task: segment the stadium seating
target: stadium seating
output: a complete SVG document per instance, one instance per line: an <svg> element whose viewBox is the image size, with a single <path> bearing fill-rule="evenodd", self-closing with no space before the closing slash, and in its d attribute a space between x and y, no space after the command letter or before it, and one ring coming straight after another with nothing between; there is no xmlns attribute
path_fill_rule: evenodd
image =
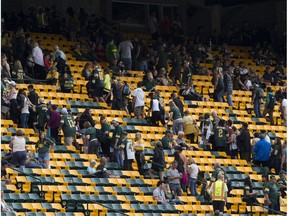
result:
<svg viewBox="0 0 288 216"><path fill-rule="evenodd" d="M211 202L205 203L185 193L178 198L185 204L181 205L158 205L151 195L157 183L157 179L150 179L147 175L143 176L138 173L136 161L132 163L135 171L125 171L118 168L117 163L107 162L107 168L111 173L119 178L100 179L89 175L86 170L90 160L95 159L99 164L99 159L94 155L82 154L73 146L56 146L51 154L51 169L6 169L12 180L12 184L2 186L6 202L17 211L16 215L55 216L61 215L72 216L96 215L119 216L123 211L127 215L143 216L166 215L196 216L212 215L213 209ZM87 95L86 82L80 74L86 61L78 61L70 54L73 43L59 35L38 33L31 33L33 38L42 41L42 46L52 52L53 45L57 44L65 52L75 80L75 93L65 93L58 92L55 86L40 84L35 84L34 87L39 97L58 105L58 108L70 108L75 117L86 108L92 108L92 115L99 128L99 117L102 115L106 116L109 123L116 117L127 132L129 138L134 138L136 132L140 131L145 142L145 156L148 166L151 166L150 159L154 152L153 142L162 138L166 128L153 126L144 119L135 119L123 111L112 110L106 104L94 102ZM264 204L261 179L262 168L253 167L245 161L232 159L223 152L214 152L206 151L196 143L188 143L193 146L193 150L186 150L182 152L188 157L193 157L198 165L200 170L205 172L207 179L213 170L212 165L217 161L221 163L232 182L233 189L227 203L232 204L230 209L225 208L226 216L240 215L246 216L246 210L251 211L250 207L243 203L241 197L243 193L243 179L249 175L253 182L253 187L260 192L259 203ZM286 139L286 127L281 126L280 114L278 111L279 105L275 106L274 121L278 124L273 126L263 118L254 118L248 105L251 101L251 92L243 91L233 91L233 98L236 109L232 110L227 103L213 102L213 100L199 102L191 101L185 101L185 106L196 119L204 113L216 111L220 117L226 120L230 118L238 129L243 121L249 123L249 130L251 134L256 131L266 130L271 139L278 137ZM1 144L2 158L9 150L8 144L18 127L10 120L1 120ZM263 74L265 68L256 65L249 57L250 47L229 46L238 57L235 62L244 61L246 65L253 66L259 74ZM193 76L193 82L197 90L207 98L213 93L212 76ZM35 145L39 136L30 129L24 129L28 148L31 152L35 152ZM138 82L142 80L143 75L142 71L131 71L138 77L120 77L120 80L128 82L133 90ZM172 92L179 90L174 86L156 86L155 90L160 90L167 105ZM265 215L263 206L252 206L253 215ZM168 165L174 160L173 150L166 150L165 158ZM201 63L201 67L206 67L211 70L214 65ZM28 84L18 84L18 88L27 89ZM286 212L287 200L281 210ZM147 34L139 36L147 39ZM104 68L108 63L100 63ZM276 90L280 87L274 86L272 90ZM82 140L78 139L79 144L83 145ZM1 214L11 216L10 212ZM216 50L214 54L220 54ZM164 110L169 111L168 106ZM150 103L147 97L146 102Z"/></svg>

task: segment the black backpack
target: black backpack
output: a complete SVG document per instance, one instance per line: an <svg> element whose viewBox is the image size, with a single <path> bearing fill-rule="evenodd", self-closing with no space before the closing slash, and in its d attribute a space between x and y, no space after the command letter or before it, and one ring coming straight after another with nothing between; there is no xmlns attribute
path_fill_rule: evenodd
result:
<svg viewBox="0 0 288 216"><path fill-rule="evenodd" d="M268 109L274 109L275 103L276 105L276 100L275 95L270 95L269 98L270 96L270 100L267 106Z"/></svg>

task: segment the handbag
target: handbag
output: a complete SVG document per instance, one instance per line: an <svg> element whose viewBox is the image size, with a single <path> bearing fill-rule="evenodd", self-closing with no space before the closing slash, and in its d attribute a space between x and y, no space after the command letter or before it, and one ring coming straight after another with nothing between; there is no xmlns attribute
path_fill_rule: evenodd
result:
<svg viewBox="0 0 288 216"><path fill-rule="evenodd" d="M181 183L185 185L188 183L188 176L186 172L183 172L182 174L182 178Z"/></svg>

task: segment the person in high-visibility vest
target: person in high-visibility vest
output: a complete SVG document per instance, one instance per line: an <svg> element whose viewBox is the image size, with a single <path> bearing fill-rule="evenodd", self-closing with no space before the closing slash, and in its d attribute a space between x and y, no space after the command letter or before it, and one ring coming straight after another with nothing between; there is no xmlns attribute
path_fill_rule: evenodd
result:
<svg viewBox="0 0 288 216"><path fill-rule="evenodd" d="M218 210L222 213L224 212L224 208L225 204L227 201L227 195L228 189L226 184L224 181L224 175L221 173L219 173L217 177L218 180L214 182L210 188L210 192L209 190L212 200L214 213L217 209Z"/></svg>

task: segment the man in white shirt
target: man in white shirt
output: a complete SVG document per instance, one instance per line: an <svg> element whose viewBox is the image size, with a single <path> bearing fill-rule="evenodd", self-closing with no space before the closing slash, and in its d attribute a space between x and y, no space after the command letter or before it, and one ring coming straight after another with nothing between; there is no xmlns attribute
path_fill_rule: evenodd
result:
<svg viewBox="0 0 288 216"><path fill-rule="evenodd" d="M178 163L175 159L175 161L173 161L171 166L167 173L168 181L169 179L169 186L172 193L174 192L177 196L182 196L182 192L180 182L181 177L182 179L182 173L181 175L177 169Z"/></svg>
<svg viewBox="0 0 288 216"><path fill-rule="evenodd" d="M285 127L287 124L287 99L283 97L285 96L281 96L280 99L280 105L279 109L281 113L281 116L284 121L284 123L283 123Z"/></svg>
<svg viewBox="0 0 288 216"><path fill-rule="evenodd" d="M66 61L66 57L65 53L61 50L59 48L57 44L56 43L53 47L54 51L54 53L52 57L53 62L56 58L56 53L60 53L60 57L64 60Z"/></svg>
<svg viewBox="0 0 288 216"><path fill-rule="evenodd" d="M193 158L189 158L188 161L188 167L189 167L188 171L190 182L190 186L191 196L198 196L197 187L197 182L199 169Z"/></svg>
<svg viewBox="0 0 288 216"><path fill-rule="evenodd" d="M165 185L164 181L158 181L157 183L157 187L153 192L153 199L158 201L159 204L164 204L168 203L168 201L165 196L165 190L164 192L165 186Z"/></svg>
<svg viewBox="0 0 288 216"><path fill-rule="evenodd" d="M126 40L122 41L119 45L119 50L121 54L121 59L125 67L125 70L131 70L132 68L132 57L131 53L133 48L134 48L131 42L129 41L131 40Z"/></svg>
<svg viewBox="0 0 288 216"><path fill-rule="evenodd" d="M134 115L137 119L142 118L145 104L145 96L144 91L143 91L141 82L140 81L137 85L137 87L132 93L133 99Z"/></svg>
<svg viewBox="0 0 288 216"><path fill-rule="evenodd" d="M45 80L47 75L48 71L45 67L44 64L43 53L41 49L36 41L33 41L32 44L33 49L32 50L32 55L34 62L34 78L36 79Z"/></svg>

